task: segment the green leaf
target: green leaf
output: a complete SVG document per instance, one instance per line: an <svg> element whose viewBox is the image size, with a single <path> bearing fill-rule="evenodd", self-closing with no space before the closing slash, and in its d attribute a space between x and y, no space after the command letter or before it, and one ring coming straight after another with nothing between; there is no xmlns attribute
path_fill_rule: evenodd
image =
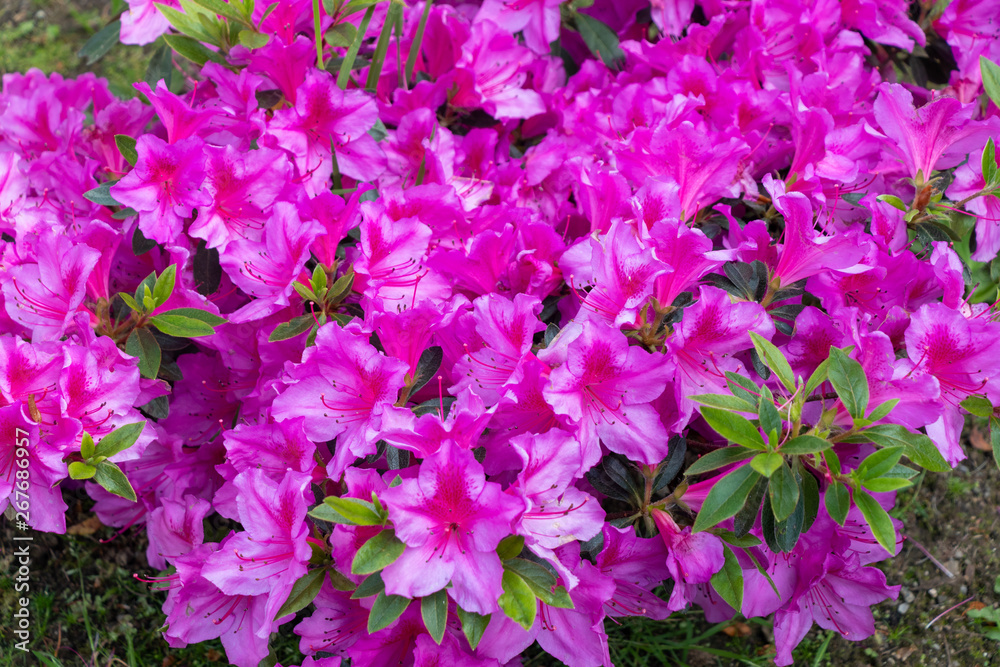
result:
<svg viewBox="0 0 1000 667"><path fill-rule="evenodd" d="M133 488L124 474L115 464L109 461L103 461L98 465L93 480L106 490L111 493L131 501L136 502L137 498Z"/></svg>
<svg viewBox="0 0 1000 667"><path fill-rule="evenodd" d="M161 364L161 350L158 342L153 334L147 328L138 328L131 332L126 341L125 352L130 355L138 358L139 362L138 366L141 376L148 379L152 379L156 377Z"/></svg>
<svg viewBox="0 0 1000 667"><path fill-rule="evenodd" d="M401 20L403 5L397 0L391 0L381 32L369 67L366 90L375 91L386 58L392 31Z"/></svg>
<svg viewBox="0 0 1000 667"><path fill-rule="evenodd" d="M850 493L845 485L839 482L833 482L826 490L824 497L825 506L829 514L839 525L843 526L850 508L851 501L850 497Z"/></svg>
<svg viewBox="0 0 1000 667"><path fill-rule="evenodd" d="M291 321L278 325L268 338L269 342L274 342L291 339L311 329L316 320L310 315L304 315L292 319Z"/></svg>
<svg viewBox="0 0 1000 667"><path fill-rule="evenodd" d="M414 373L413 384L411 390L411 395L427 384L439 371L443 358L443 352L441 346L433 346L424 350L420 356Z"/></svg>
<svg viewBox="0 0 1000 667"><path fill-rule="evenodd" d="M896 533L889 515L874 498L858 488L854 493L854 503L859 509L877 541L889 554L894 554L896 547Z"/></svg>
<svg viewBox="0 0 1000 667"><path fill-rule="evenodd" d="M198 319L170 314L161 314L150 318L148 322L167 335L184 338L191 338L209 336L215 333L213 327Z"/></svg>
<svg viewBox="0 0 1000 667"><path fill-rule="evenodd" d="M221 0L190 0L193 2L207 9L216 15L220 15L245 25L251 25L245 18L242 12L238 10L236 4L230 4Z"/></svg>
<svg viewBox="0 0 1000 667"><path fill-rule="evenodd" d="M117 148L130 165L135 166L138 159L138 155L136 149L136 139L127 135L116 134L114 137Z"/></svg>
<svg viewBox="0 0 1000 667"><path fill-rule="evenodd" d="M457 607L457 615L461 622L463 632L471 648L475 650L490 621L490 615L482 615L472 612L466 611L460 607Z"/></svg>
<svg viewBox="0 0 1000 667"><path fill-rule="evenodd" d="M379 571L397 560L403 553L405 546L395 535L394 530L385 529L375 535L359 548L352 562L351 573L355 575L364 575Z"/></svg>
<svg viewBox="0 0 1000 667"><path fill-rule="evenodd" d="M205 42L219 47L219 41L217 36L208 31L197 17L197 13L188 14L168 5L158 3L154 3L158 10L181 35L164 35L164 39L174 50L179 52L167 37L176 37L197 44L200 48L209 51L198 42Z"/></svg>
<svg viewBox="0 0 1000 667"><path fill-rule="evenodd" d="M753 412L756 412L761 390L753 381L747 378L726 370L725 375L728 386L733 395L746 401L754 406Z"/></svg>
<svg viewBox="0 0 1000 667"><path fill-rule="evenodd" d="M174 68L171 49L166 44L161 44L151 56L150 62L142 79L155 89L158 81L163 80L166 86L170 87L173 72Z"/></svg>
<svg viewBox="0 0 1000 667"><path fill-rule="evenodd" d="M984 56L980 56L980 60L981 74L985 91L996 107L1000 107L1000 67Z"/></svg>
<svg viewBox="0 0 1000 667"><path fill-rule="evenodd" d="M509 560L518 556L524 548L524 537L517 535L510 535L501 541L497 548L497 552L502 561Z"/></svg>
<svg viewBox="0 0 1000 667"><path fill-rule="evenodd" d="M327 504L320 504L308 511L308 515L313 518L330 523L346 523L343 517Z"/></svg>
<svg viewBox="0 0 1000 667"><path fill-rule="evenodd" d="M339 514L342 520L334 522L350 525L382 526L385 521L385 516L379 513L372 503L357 498L329 496L324 499L324 503L330 507Z"/></svg>
<svg viewBox="0 0 1000 667"><path fill-rule="evenodd" d="M362 44L369 24L374 13L374 3L367 8L358 29L357 34L355 39L346 53L340 68L337 79L337 84L342 90L346 90L354 64L354 62Z"/></svg>
<svg viewBox="0 0 1000 667"><path fill-rule="evenodd" d="M332 304L340 302L351 292L355 278L355 274L352 267L346 273L336 280L327 293L327 302Z"/></svg>
<svg viewBox="0 0 1000 667"><path fill-rule="evenodd" d="M120 297L126 305L134 311L141 313L144 312L143 308L137 303L133 297L125 293L119 293Z"/></svg>
<svg viewBox="0 0 1000 667"><path fill-rule="evenodd" d="M158 307L162 305L169 299L173 292L175 286L176 274L176 265L170 265L158 276L152 289L152 294L155 306ZM166 312L171 312L179 314L185 314L177 311L192 311L201 312L194 309L187 308Z"/></svg>
<svg viewBox="0 0 1000 667"><path fill-rule="evenodd" d="M287 615L296 613L310 604L317 597L325 578L326 568L318 568L309 571L295 582L287 598L277 613L275 618L281 618Z"/></svg>
<svg viewBox="0 0 1000 667"><path fill-rule="evenodd" d="M762 395L759 404L759 422L762 429L767 436L768 444L769 449L775 447L778 443L778 439L783 430L783 422L773 402L773 396L766 386L762 388Z"/></svg>
<svg viewBox="0 0 1000 667"><path fill-rule="evenodd" d="M576 13L574 19L576 27L591 53L601 58L609 68L617 69L624 63L625 55L619 45L618 35L606 25L597 19L585 14Z"/></svg>
<svg viewBox="0 0 1000 667"><path fill-rule="evenodd" d="M383 591L378 594L369 613L367 628L369 635L387 627L400 617L410 604L411 600L405 597L396 595L388 595Z"/></svg>
<svg viewBox="0 0 1000 667"><path fill-rule="evenodd" d="M799 455L819 453L832 447L831 443L824 439L809 435L803 435L786 442L779 450L782 454L789 455Z"/></svg>
<svg viewBox="0 0 1000 667"><path fill-rule="evenodd" d="M770 495L766 496L761 514L761 524L763 535L768 546L772 551L784 553L792 552L800 536L804 522L804 494L800 493L799 500L790 516L785 521L779 521L775 519L773 506Z"/></svg>
<svg viewBox="0 0 1000 667"><path fill-rule="evenodd" d="M810 472L804 469L800 460L796 464L796 476L800 481L800 492L803 500L804 518L802 531L807 532L815 521L818 515L820 501L819 492L819 486L816 477Z"/></svg>
<svg viewBox="0 0 1000 667"><path fill-rule="evenodd" d="M90 459L95 456L96 448L92 436L84 431L81 441L81 447L80 451L81 455L84 459Z"/></svg>
<svg viewBox="0 0 1000 667"><path fill-rule="evenodd" d="M899 402L899 399L889 399L872 410L866 419L871 423L879 421L885 418Z"/></svg>
<svg viewBox="0 0 1000 667"><path fill-rule="evenodd" d="M228 65L224 57L217 52L212 51L203 45L201 41L211 42L213 40L203 40L199 41L182 35L177 35L167 34L162 37L167 44L179 55L202 67L206 62L211 61L224 66Z"/></svg>
<svg viewBox="0 0 1000 667"><path fill-rule="evenodd" d="M713 470L736 463L743 461L756 455L757 451L748 449L741 447L724 447L710 452L699 458L685 471L685 475L692 476Z"/></svg>
<svg viewBox="0 0 1000 667"><path fill-rule="evenodd" d="M897 196L889 194L883 194L876 197L877 201L883 202L887 203L897 209L904 212L908 211L908 206Z"/></svg>
<svg viewBox="0 0 1000 667"><path fill-rule="evenodd" d="M746 500L741 508L733 518L734 526L734 534L741 539L746 538L749 532L754 526L760 513L763 497L767 490L768 483L768 479L760 477L748 495Z"/></svg>
<svg viewBox="0 0 1000 667"><path fill-rule="evenodd" d="M96 446L95 452L95 456L110 457L132 446L143 432L146 422L142 421L121 426L110 433L104 436Z"/></svg>
<svg viewBox="0 0 1000 667"><path fill-rule="evenodd" d="M711 577L710 583L713 588L727 604L737 611L742 608L744 585L742 569L735 555L727 545L723 545L725 562L722 568Z"/></svg>
<svg viewBox="0 0 1000 667"><path fill-rule="evenodd" d="M788 466L782 463L771 477L769 482L768 493L770 498L775 520L779 522L785 521L795 509L799 501L800 489L794 475Z"/></svg>
<svg viewBox="0 0 1000 667"><path fill-rule="evenodd" d="M794 392L795 388L795 382L794 375L790 366L785 357L776 346L763 337L756 333L751 331L750 336L753 341L754 347L758 354L789 392Z"/></svg>
<svg viewBox="0 0 1000 667"><path fill-rule="evenodd" d="M448 595L444 588L431 595L423 597L421 601L421 616L425 626L435 643L440 645L446 628L448 613Z"/></svg>
<svg viewBox="0 0 1000 667"><path fill-rule="evenodd" d="M730 441L753 449L765 450L765 444L757 428L748 420L740 415L727 411L705 406L700 409L702 415L708 424L720 435Z"/></svg>
<svg viewBox="0 0 1000 667"><path fill-rule="evenodd" d="M433 3L432 0L426 0L418 27L409 51L405 66L404 75L407 86L413 86L414 70L419 52L421 47L424 34L430 11Z"/></svg>
<svg viewBox="0 0 1000 667"><path fill-rule="evenodd" d="M893 468L898 462L905 451L905 447L888 447L877 450L863 460L856 469L856 477L861 480L878 478Z"/></svg>
<svg viewBox="0 0 1000 667"><path fill-rule="evenodd" d="M385 586L380 572L376 572L364 579L351 595L351 599L361 599L374 596L384 592Z"/></svg>
<svg viewBox="0 0 1000 667"><path fill-rule="evenodd" d="M107 54L114 45L119 44L121 24L121 20L115 20L90 37L77 54L78 57L86 60L86 65L90 66L97 62Z"/></svg>
<svg viewBox="0 0 1000 667"><path fill-rule="evenodd" d="M356 39L358 32L357 28L353 24L345 22L332 26L324 35L326 41L331 47L342 48L349 48Z"/></svg>
<svg viewBox="0 0 1000 667"><path fill-rule="evenodd" d="M237 39L240 44L250 49L255 49L265 47L270 39L270 35L263 33L256 32L252 30L242 30L237 34Z"/></svg>
<svg viewBox="0 0 1000 667"><path fill-rule="evenodd" d="M80 480L85 480L94 477L97 471L96 467L80 461L69 462L68 469L69 475L71 479Z"/></svg>
<svg viewBox="0 0 1000 667"><path fill-rule="evenodd" d="M823 454L824 459L827 465L834 474L837 475L841 474L842 469L840 460L834 449L831 448L824 451Z"/></svg>
<svg viewBox="0 0 1000 667"><path fill-rule="evenodd" d="M997 166L995 145L993 139L989 138L984 149L981 159L981 167L984 180L987 188L993 188L1000 184L1000 171Z"/></svg>
<svg viewBox="0 0 1000 667"><path fill-rule="evenodd" d="M737 536L734 532L722 530L718 532L718 537L728 544L742 548L746 548L760 545L763 541L752 535Z"/></svg>
<svg viewBox="0 0 1000 667"><path fill-rule="evenodd" d="M831 346L830 350L828 374L830 381L841 400L851 416L855 418L863 418L869 401L869 391L868 382L863 369L859 363L849 357L840 349Z"/></svg>
<svg viewBox="0 0 1000 667"><path fill-rule="evenodd" d="M805 396L811 395L822 383L826 381L828 377L829 359L826 359L819 365L807 381L803 394Z"/></svg>
<svg viewBox="0 0 1000 667"><path fill-rule="evenodd" d="M90 201L103 206L120 206L121 204L114 199L110 193L110 187L118 181L113 182L106 182L84 193L83 196Z"/></svg>
<svg viewBox="0 0 1000 667"><path fill-rule="evenodd" d="M933 472L944 472L952 469L929 437L923 434L911 432L901 425L895 424L880 424L868 428L861 432L862 436L881 447L893 447L900 446L905 448L904 454L914 463Z"/></svg>
<svg viewBox="0 0 1000 667"><path fill-rule="evenodd" d="M691 396L689 398L701 404L725 410L740 412L753 413L757 413L757 408L743 399L731 395L711 394Z"/></svg>
<svg viewBox="0 0 1000 667"><path fill-rule="evenodd" d="M537 612L536 597L527 583L517 573L505 569L502 577L503 593L497 601L500 608L509 618L528 630L533 626Z"/></svg>
<svg viewBox="0 0 1000 667"><path fill-rule="evenodd" d="M145 237L137 226L132 236L132 249L134 254L138 257L155 248L158 244L154 241ZM120 211L114 215L132 210L132 216L137 213L131 209L125 209L124 211Z"/></svg>
<svg viewBox="0 0 1000 667"><path fill-rule="evenodd" d="M558 583L556 577L544 567L536 563L520 558L514 558L504 563L504 568L518 574L525 582L536 596L549 606L572 609L574 606L565 589L560 586L555 591L551 590Z"/></svg>
<svg viewBox="0 0 1000 667"><path fill-rule="evenodd" d="M706 498L697 516L692 531L697 532L708 529L722 521L735 515L743 506L751 490L760 478L760 475L749 466L742 466L716 482Z"/></svg>
<svg viewBox="0 0 1000 667"><path fill-rule="evenodd" d="M874 492L888 492L895 491L912 486L912 482L908 479L896 477L884 477L869 479L865 479L861 484L868 490Z"/></svg>
<svg viewBox="0 0 1000 667"><path fill-rule="evenodd" d="M984 418L992 416L993 412L993 405L984 395L971 395L960 403L961 407L971 414Z"/></svg>
<svg viewBox="0 0 1000 667"><path fill-rule="evenodd" d="M178 308L162 312L157 316L170 315L175 315L197 320L214 327L227 323L228 320L204 310L196 308Z"/></svg>
<svg viewBox="0 0 1000 667"><path fill-rule="evenodd" d="M750 466L764 477L770 478L775 471L783 465L783 458L781 454L773 452L771 453L761 453L751 459Z"/></svg>

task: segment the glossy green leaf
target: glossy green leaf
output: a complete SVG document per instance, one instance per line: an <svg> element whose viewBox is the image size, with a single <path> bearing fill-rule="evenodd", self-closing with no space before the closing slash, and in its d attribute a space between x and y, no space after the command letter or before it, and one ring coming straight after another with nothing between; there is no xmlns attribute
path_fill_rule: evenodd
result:
<svg viewBox="0 0 1000 667"><path fill-rule="evenodd" d="M201 41L181 35L177 35L167 34L162 37L174 52L186 59L191 61L200 66L210 61L225 66L229 65L220 53L211 50L204 46Z"/></svg>
<svg viewBox="0 0 1000 667"><path fill-rule="evenodd" d="M758 411L759 422L762 430L767 434L768 446L773 448L778 444L778 440L783 430L783 422L774 404L773 397L769 389L766 386L762 388L762 396L759 402Z"/></svg>
<svg viewBox="0 0 1000 667"><path fill-rule="evenodd" d="M190 0L215 14L234 20L245 25L251 25L235 3L230 4L221 0Z"/></svg>
<svg viewBox="0 0 1000 667"><path fill-rule="evenodd" d="M497 601L500 608L509 618L528 631L534 623L537 611L536 597L527 583L516 572L505 570L502 577L503 593Z"/></svg>
<svg viewBox="0 0 1000 667"><path fill-rule="evenodd" d="M172 6L160 3L154 3L156 7L163 16L182 35L165 35L164 37L176 37L197 44L205 51L209 51L198 42L204 42L215 46L219 46L218 36L209 31L198 18L197 13L190 15ZM165 40L174 49L170 40Z"/></svg>
<svg viewBox="0 0 1000 667"><path fill-rule="evenodd" d="M880 477L894 467L898 462L905 451L905 447L887 447L875 451L860 463L855 473L859 479L872 479Z"/></svg>
<svg viewBox="0 0 1000 667"><path fill-rule="evenodd" d="M830 442L824 439L809 435L803 435L786 442L779 450L782 454L789 455L801 455L818 453L828 449L833 446Z"/></svg>
<svg viewBox="0 0 1000 667"><path fill-rule="evenodd" d="M700 409L702 415L705 420L717 433L731 442L758 450L765 450L765 444L758 429L750 421L738 414L706 406Z"/></svg>
<svg viewBox="0 0 1000 667"><path fill-rule="evenodd" d="M827 487L824 497L824 503L829 514L839 525L843 526L851 505L850 493L846 486L839 482L834 482Z"/></svg>
<svg viewBox="0 0 1000 667"><path fill-rule="evenodd" d="M726 447L709 452L698 459L685 471L686 475L691 476L718 469L719 468L743 461L756 455L759 451L747 449L742 447Z"/></svg>
<svg viewBox="0 0 1000 667"><path fill-rule="evenodd" d="M121 204L114 199L110 193L110 187L118 181L113 182L106 182L101 184L95 188L83 193L83 197L99 205L106 206L120 206Z"/></svg>
<svg viewBox="0 0 1000 667"><path fill-rule="evenodd" d="M162 356L160 347L155 337L148 329L140 328L132 330L126 341L125 352L139 360L138 368L142 377L152 379L156 377L160 367Z"/></svg>
<svg viewBox="0 0 1000 667"><path fill-rule="evenodd" d="M97 467L93 480L110 493L134 502L138 499L137 498L133 488L124 474L116 465L109 461L102 461Z"/></svg>
<svg viewBox="0 0 1000 667"><path fill-rule="evenodd" d="M311 315L304 315L292 319L291 321L278 325L268 338L269 342L274 342L291 339L311 329L316 321Z"/></svg>
<svg viewBox="0 0 1000 667"><path fill-rule="evenodd" d="M782 463L771 476L768 488L768 494L770 498L775 520L779 522L786 520L794 511L799 500L800 490L794 475L788 466Z"/></svg>
<svg viewBox="0 0 1000 667"><path fill-rule="evenodd" d="M871 411L867 417L867 420L872 423L877 422L885 418L895 407L899 403L899 399L891 399L882 403Z"/></svg>
<svg viewBox="0 0 1000 667"><path fill-rule="evenodd" d="M324 37L326 41L331 47L340 48L349 48L356 39L358 32L357 28L353 24L344 22L333 26L325 33Z"/></svg>
<svg viewBox="0 0 1000 667"><path fill-rule="evenodd" d="M387 595L383 590L376 598L369 613L367 628L369 635L387 627L402 615L410 604L411 600L405 597L396 595Z"/></svg>
<svg viewBox="0 0 1000 667"><path fill-rule="evenodd" d="M803 393L804 396L809 396L824 382L828 379L829 359L825 359L815 370L806 383Z"/></svg>
<svg viewBox="0 0 1000 667"><path fill-rule="evenodd" d="M178 308L162 312L157 316L168 315L175 315L197 320L214 327L227 323L226 319L204 310L196 308Z"/></svg>
<svg viewBox="0 0 1000 667"><path fill-rule="evenodd" d="M556 577L546 568L536 563L520 558L515 558L504 562L504 568L516 573L525 581L536 597L549 606L573 609L573 604L564 587L558 587L553 592L553 588L557 582Z"/></svg>
<svg viewBox="0 0 1000 667"><path fill-rule="evenodd" d="M158 276L152 289L152 294L155 306L158 307L164 304L170 297L174 290L176 278L176 265L171 264ZM183 315L186 314L178 311L191 311L202 312L195 309L186 308L173 311L167 311Z"/></svg>
<svg viewBox="0 0 1000 667"><path fill-rule="evenodd" d="M866 489L872 492L888 492L895 491L912 486L912 482L908 479L896 477L879 477L871 479L866 479L861 483Z"/></svg>
<svg viewBox="0 0 1000 667"><path fill-rule="evenodd" d="M761 453L751 459L750 466L760 474L765 477L770 478L775 471L783 465L783 458L781 454L774 452L770 453Z"/></svg>
<svg viewBox="0 0 1000 667"><path fill-rule="evenodd" d="M868 382L863 369L859 363L849 357L840 349L831 346L830 351L828 373L829 380L851 416L857 418L863 418L869 401L869 389Z"/></svg>
<svg viewBox="0 0 1000 667"><path fill-rule="evenodd" d="M69 462L68 468L69 478L76 480L84 480L93 478L97 471L96 467L80 461Z"/></svg>
<svg viewBox="0 0 1000 667"><path fill-rule="evenodd" d="M988 139L981 158L981 168L983 177L987 188L995 187L1000 184L1000 169L998 169L996 158L996 149L992 137Z"/></svg>
<svg viewBox="0 0 1000 667"><path fill-rule="evenodd" d="M980 59L981 75L985 91L995 106L1000 107L1000 67L984 56L980 55Z"/></svg>
<svg viewBox="0 0 1000 667"><path fill-rule="evenodd" d="M327 572L326 568L317 568L309 571L295 582L286 600L276 614L276 618L281 618L287 615L295 613L308 606L317 596L322 586Z"/></svg>
<svg viewBox="0 0 1000 667"><path fill-rule="evenodd" d="M132 167L137 163L138 157L136 149L136 139L130 136L118 134L114 136L116 145L119 151Z"/></svg>
<svg viewBox="0 0 1000 667"><path fill-rule="evenodd" d="M735 515L742 507L750 492L761 476L749 466L742 466L716 482L706 498L692 528L693 532L705 530Z"/></svg>
<svg viewBox="0 0 1000 667"><path fill-rule="evenodd" d="M757 413L757 408L746 401L735 396L720 394L703 394L689 397L690 399L707 406L726 410L749 413Z"/></svg>
<svg viewBox="0 0 1000 667"><path fill-rule="evenodd" d="M337 84L342 90L346 90L354 64L356 58L364 39L365 34L373 16L375 8L374 4L368 6L358 29L356 37L345 55L338 74L337 80Z"/></svg>
<svg viewBox="0 0 1000 667"><path fill-rule="evenodd" d="M375 572L361 582L351 595L351 599L361 599L374 596L384 592L385 587L384 582L381 576L381 572Z"/></svg>
<svg viewBox="0 0 1000 667"><path fill-rule="evenodd" d="M389 528L378 533L367 541L358 550L352 562L351 573L355 575L364 575L379 571L397 560L403 553L405 546L395 535L394 531Z"/></svg>
<svg viewBox="0 0 1000 667"><path fill-rule="evenodd" d="M357 498L329 496L322 501L340 516L341 520L333 522L351 525L365 525L370 526L383 525L385 521L385 516L379 513L372 503Z"/></svg>
<svg viewBox="0 0 1000 667"><path fill-rule="evenodd" d="M993 406L986 396L982 395L971 395L960 403L961 407L971 414L984 418L989 417L993 414Z"/></svg>
<svg viewBox="0 0 1000 667"><path fill-rule="evenodd" d="M142 421L120 426L102 438L95 448L95 456L111 457L130 447L138 440L144 429L146 422Z"/></svg>
<svg viewBox="0 0 1000 667"><path fill-rule="evenodd" d="M893 447L900 446L905 448L905 454L912 462L933 472L944 472L952 469L944 458L935 444L926 435L912 432L897 424L879 424L868 428L860 433L863 437L881 447Z"/></svg>
<svg viewBox="0 0 1000 667"><path fill-rule="evenodd" d="M873 497L861 490L854 490L854 502L861 512L865 520L879 544L891 554L895 553L896 543L896 533L889 515Z"/></svg>
<svg viewBox="0 0 1000 667"><path fill-rule="evenodd" d="M711 577L710 583L713 589L719 594L722 599L734 609L739 611L742 607L744 584L742 569L734 553L727 545L723 545L724 551L724 566Z"/></svg>
<svg viewBox="0 0 1000 667"><path fill-rule="evenodd" d="M214 335L213 327L198 319L170 314L162 314L150 317L149 322L163 333L180 338L193 338Z"/></svg>
<svg viewBox="0 0 1000 667"><path fill-rule="evenodd" d="M757 407L761 393L761 389L750 379L726 370L725 375L728 386L733 395L746 401L753 406L753 412L757 412Z"/></svg>
<svg viewBox="0 0 1000 667"><path fill-rule="evenodd" d="M581 37L591 53L601 58L604 63L610 68L617 69L624 63L625 55L619 45L618 35L605 24L597 19L586 14L576 13L574 17L575 25Z"/></svg>
<svg viewBox="0 0 1000 667"><path fill-rule="evenodd" d="M89 38L76 55L85 60L87 66L93 65L107 54L115 45L119 43L120 38L121 20L114 20Z"/></svg>
<svg viewBox="0 0 1000 667"><path fill-rule="evenodd" d="M270 35L264 33L256 32L252 30L240 30L236 38L240 44L250 49L255 49L265 47L270 39Z"/></svg>
<svg viewBox="0 0 1000 667"><path fill-rule="evenodd" d="M80 451L81 455L84 459L90 459L96 455L96 448L92 436L84 431L81 441L81 447Z"/></svg>
<svg viewBox="0 0 1000 667"><path fill-rule="evenodd" d="M509 560L518 556L523 549L525 541L523 536L517 535L510 535L501 541L497 548L497 552L502 561Z"/></svg>
<svg viewBox="0 0 1000 667"><path fill-rule="evenodd" d="M758 354L770 370L774 373L785 388L790 392L794 392L795 388L794 374L787 360L777 347L765 338L752 331L749 333Z"/></svg>
<svg viewBox="0 0 1000 667"><path fill-rule="evenodd" d="M448 614L448 595L444 588L431 595L421 598L421 616L426 629L437 644L441 644L446 627Z"/></svg>
<svg viewBox="0 0 1000 667"><path fill-rule="evenodd" d="M463 632L471 648L475 650L485 631L490 621L490 615L482 615L472 612L465 611L461 607L457 607L457 615L461 623Z"/></svg>

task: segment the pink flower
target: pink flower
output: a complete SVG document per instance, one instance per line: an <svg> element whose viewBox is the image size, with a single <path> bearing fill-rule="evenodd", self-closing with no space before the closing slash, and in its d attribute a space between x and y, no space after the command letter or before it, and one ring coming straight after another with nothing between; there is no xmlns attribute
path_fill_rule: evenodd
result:
<svg viewBox="0 0 1000 667"><path fill-rule="evenodd" d="M501 540L512 532L512 525L523 510L523 503L502 492L498 484L485 481L483 469L471 453L446 442L437 453L421 462L419 475L383 492L382 497L399 538L408 546L402 556L383 571L387 594L421 597L442 589L450 582L449 594L462 609L488 615L497 610L496 600L501 594L502 563L495 550Z"/></svg>

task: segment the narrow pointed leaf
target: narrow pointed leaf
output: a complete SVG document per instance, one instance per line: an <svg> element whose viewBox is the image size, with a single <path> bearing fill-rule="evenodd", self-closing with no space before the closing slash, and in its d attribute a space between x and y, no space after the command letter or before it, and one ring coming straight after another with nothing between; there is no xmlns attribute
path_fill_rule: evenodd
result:
<svg viewBox="0 0 1000 667"><path fill-rule="evenodd" d="M791 368L785 356L771 342L754 332L750 332L750 336L753 341L754 346L758 354L764 361L770 370L773 371L780 381L789 392L794 392L795 386L794 376Z"/></svg>
<svg viewBox="0 0 1000 667"><path fill-rule="evenodd" d="M406 597L395 595L388 595L383 591L378 594L369 613L367 628L369 635L387 627L400 617L412 601Z"/></svg>
<svg viewBox="0 0 1000 667"><path fill-rule="evenodd" d="M734 553L728 546L724 544L724 555L725 561L721 570L712 576L710 582L713 589L718 593L722 599L734 609L738 610L742 608L744 585L742 570Z"/></svg>
<svg viewBox="0 0 1000 667"><path fill-rule="evenodd" d="M697 532L708 529L722 521L735 515L743 506L751 490L760 478L760 475L749 466L743 466L733 471L714 485L705 500L697 516L692 531Z"/></svg>
<svg viewBox="0 0 1000 667"><path fill-rule="evenodd" d="M395 535L394 530L386 529L373 536L359 548L351 564L351 573L357 575L371 574L384 568L397 560L403 553L405 546Z"/></svg>
<svg viewBox="0 0 1000 667"><path fill-rule="evenodd" d="M891 554L895 554L896 538L895 529L889 515L873 497L861 490L855 490L854 495L854 501L879 544Z"/></svg>
<svg viewBox="0 0 1000 667"><path fill-rule="evenodd" d="M281 618L287 615L296 613L310 604L316 598L323 584L327 570L323 568L318 568L309 571L295 582L286 600L276 614L276 618Z"/></svg>
<svg viewBox="0 0 1000 667"><path fill-rule="evenodd" d="M868 382L863 369L859 363L849 357L840 349L831 347L830 352L828 372L829 379L839 397L851 416L857 418L863 418L869 401L869 391Z"/></svg>
<svg viewBox="0 0 1000 667"><path fill-rule="evenodd" d="M448 596L446 590L444 589L421 599L421 616L426 628L436 643L440 645L446 628L448 613Z"/></svg>
<svg viewBox="0 0 1000 667"><path fill-rule="evenodd" d="M706 406L701 408L701 414L706 421L717 433L731 442L755 449L764 450L765 444L757 428L750 421L738 414Z"/></svg>

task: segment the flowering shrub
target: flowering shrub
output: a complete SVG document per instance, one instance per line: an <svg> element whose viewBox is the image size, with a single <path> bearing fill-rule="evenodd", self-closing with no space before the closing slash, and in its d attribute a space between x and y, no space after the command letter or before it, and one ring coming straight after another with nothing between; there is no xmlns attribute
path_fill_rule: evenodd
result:
<svg viewBox="0 0 1000 667"><path fill-rule="evenodd" d="M306 665L504 665L533 643L572 667L610 664L604 619L643 615L659 620L694 603L712 620L773 615L777 665L785 665L813 623L856 641L875 632L871 606L899 592L873 564L897 554L903 537L889 510L919 468L942 473L965 457L960 442L966 412L989 418L1000 450L1000 323L992 306L1000 264L1000 169L993 141L1000 133L1000 29L991 2L782 2L524 0L475 2L129 0L129 10L87 49L98 58L116 32L126 44L161 42L138 100L119 101L93 76L6 75L0 97L0 229L3 233L0 329L0 499L37 531L65 532L63 480L84 480L102 523L146 527L149 564L166 594L164 639L173 647L220 637L233 665L258 665L274 632L295 632ZM232 530L215 535L203 520L216 513ZM16 491L31 493L30 513L18 504ZM28 433L27 456L13 451Z"/></svg>

